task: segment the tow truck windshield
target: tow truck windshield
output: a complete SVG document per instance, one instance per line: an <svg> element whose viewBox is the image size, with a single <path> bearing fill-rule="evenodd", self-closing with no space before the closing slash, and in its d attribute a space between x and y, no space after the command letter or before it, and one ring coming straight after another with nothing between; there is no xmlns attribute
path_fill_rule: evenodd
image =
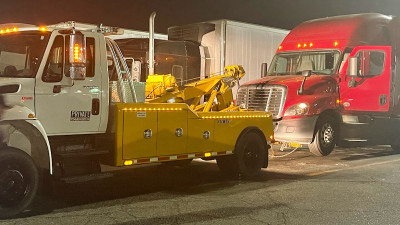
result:
<svg viewBox="0 0 400 225"><path fill-rule="evenodd" d="M24 33L6 34L0 36L0 77L10 77L21 78L34 77L37 71L41 61L44 50L48 41L49 34L41 32L22 32Z"/></svg>
<svg viewBox="0 0 400 225"><path fill-rule="evenodd" d="M311 74L327 75L331 75L336 73L339 59L341 54L339 51L333 50L328 51L308 51L294 52L280 53L276 54L273 60L270 68L267 75L273 76L282 75L301 75L303 71L307 70L311 70Z"/></svg>

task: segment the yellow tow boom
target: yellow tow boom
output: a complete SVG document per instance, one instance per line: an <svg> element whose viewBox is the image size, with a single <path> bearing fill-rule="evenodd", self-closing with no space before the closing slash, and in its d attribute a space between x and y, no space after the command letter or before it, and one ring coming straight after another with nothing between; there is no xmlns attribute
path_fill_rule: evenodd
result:
<svg viewBox="0 0 400 225"><path fill-rule="evenodd" d="M201 111L205 112L214 111L242 111L237 107L233 106L233 101L232 88L236 83L240 79L246 74L242 66L238 65L234 65L232 66L228 66L224 68L224 74L215 76L185 85L182 90L179 90L175 83L168 79L169 85L167 85L160 81L166 80L165 75L158 75L160 76L165 76L162 78L155 76L150 77L146 82L146 89L149 94L147 94L149 103L165 103L167 102L172 103L187 102L191 100L190 109L194 111ZM208 100L203 104L199 104L201 99L204 96L209 96ZM151 94L153 93L157 93L159 95ZM153 85L158 82L157 86Z"/></svg>

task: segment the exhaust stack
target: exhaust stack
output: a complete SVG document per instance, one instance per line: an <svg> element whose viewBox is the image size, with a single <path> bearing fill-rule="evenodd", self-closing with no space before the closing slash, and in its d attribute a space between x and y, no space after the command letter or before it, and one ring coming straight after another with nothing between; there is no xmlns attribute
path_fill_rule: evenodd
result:
<svg viewBox="0 0 400 225"><path fill-rule="evenodd" d="M150 16L149 21L149 74L147 75L153 75L154 73L154 63L155 65L154 58L154 24L156 13L157 12L153 12Z"/></svg>

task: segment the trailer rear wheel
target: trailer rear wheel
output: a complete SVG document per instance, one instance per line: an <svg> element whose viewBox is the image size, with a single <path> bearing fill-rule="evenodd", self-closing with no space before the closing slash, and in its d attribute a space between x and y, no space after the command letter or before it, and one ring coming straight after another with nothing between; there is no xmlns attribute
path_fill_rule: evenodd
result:
<svg viewBox="0 0 400 225"><path fill-rule="evenodd" d="M309 143L309 148L310 152L317 156L326 156L330 154L333 150L335 146L336 142L336 138L338 127L337 123L333 118L326 116L320 119L317 123L317 128L314 140L310 145Z"/></svg>
<svg viewBox="0 0 400 225"><path fill-rule="evenodd" d="M8 147L5 149L0 150L0 218L10 218L20 213L28 207L33 200L38 189L39 181L39 174L37 168L29 155L19 149Z"/></svg>

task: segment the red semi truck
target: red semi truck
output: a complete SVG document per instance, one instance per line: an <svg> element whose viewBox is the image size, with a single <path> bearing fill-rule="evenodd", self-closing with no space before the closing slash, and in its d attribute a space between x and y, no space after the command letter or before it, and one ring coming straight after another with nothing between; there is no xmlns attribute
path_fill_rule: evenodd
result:
<svg viewBox="0 0 400 225"><path fill-rule="evenodd" d="M370 145L383 144L390 144L394 150L400 150L400 99L400 59L400 18L372 13L367 14L347 15L313 20L302 23L290 32L280 45L265 77L243 84L238 91L237 104L250 109L271 111L275 117L275 139L293 147L307 145L312 153L319 156L324 156L330 154L336 144L361 143Z"/></svg>

